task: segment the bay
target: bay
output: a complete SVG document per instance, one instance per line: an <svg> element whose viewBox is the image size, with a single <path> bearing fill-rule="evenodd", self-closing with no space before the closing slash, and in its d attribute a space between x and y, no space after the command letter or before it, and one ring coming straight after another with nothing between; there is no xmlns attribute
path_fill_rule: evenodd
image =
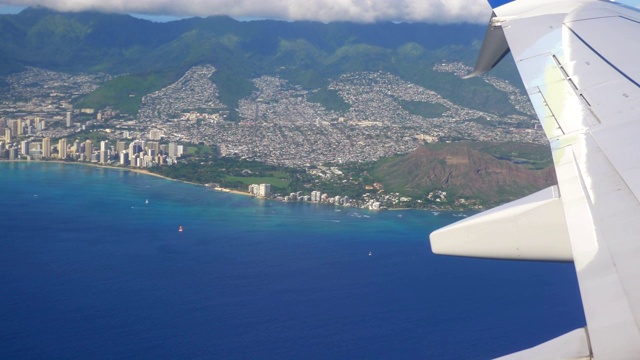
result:
<svg viewBox="0 0 640 360"><path fill-rule="evenodd" d="M458 219L461 214L418 211L393 211L377 212L299 203L287 204L209 190L202 187L117 169L109 169L73 164L0 162L0 325L0 358L7 359L123 359L425 359L477 359L493 357L529 347L585 325L573 265L455 258L432 255L428 242L428 233Z"/></svg>

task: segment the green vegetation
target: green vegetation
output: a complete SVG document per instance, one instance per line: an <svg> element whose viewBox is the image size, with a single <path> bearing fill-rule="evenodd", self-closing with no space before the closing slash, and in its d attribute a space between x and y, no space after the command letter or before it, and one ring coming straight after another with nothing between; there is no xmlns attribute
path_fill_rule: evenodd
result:
<svg viewBox="0 0 640 360"><path fill-rule="evenodd" d="M0 52L0 76L6 75L24 70L24 66L21 65L16 61L8 59ZM9 84L4 81L0 81L0 92L4 88L6 88Z"/></svg>
<svg viewBox="0 0 640 360"><path fill-rule="evenodd" d="M532 144L514 143L479 143L483 145L477 147L478 151L484 152L502 160L507 160L515 163L528 165L526 166L531 169L537 170L546 168L553 165L550 149L546 146Z"/></svg>
<svg viewBox="0 0 640 360"><path fill-rule="evenodd" d="M305 170L279 166L267 165L263 163L233 158L220 158L214 155L214 151L207 151L207 146L200 145L196 146L187 146L188 154L176 165L151 168L150 171L175 179L202 184L216 184L221 187L247 192L248 185L253 184L268 183L272 185L272 192L287 195L293 192L302 191L308 194L312 191L316 190L335 195L346 196L353 198L359 198L366 192L365 185L373 182L372 178L366 174L366 170L370 168L372 164L353 164L343 167L345 173L341 176L336 176L328 180L308 174Z"/></svg>
<svg viewBox="0 0 640 360"><path fill-rule="evenodd" d="M112 107L123 113L133 115L137 114L143 96L163 88L176 81L181 76L173 72L166 72L162 73L158 73L131 75L120 76L108 82L84 98L75 105L78 108L88 108L101 109L107 107Z"/></svg>
<svg viewBox="0 0 640 360"><path fill-rule="evenodd" d="M334 90L329 90L325 88L312 92L308 97L309 101L318 103L325 107L327 110L339 112L345 112L350 109L350 105L344 101L344 99Z"/></svg>
<svg viewBox="0 0 640 360"><path fill-rule="evenodd" d="M377 181L374 177L369 174L375 163L371 162L365 163L352 163L340 165L340 169L344 174L341 176L337 176L329 180L322 183L322 191L331 194L344 196L348 196L353 199L359 199L366 193L376 193L378 190L367 190L365 186L371 185Z"/></svg>
<svg viewBox="0 0 640 360"><path fill-rule="evenodd" d="M506 95L478 79L463 80L452 74L432 72L434 64L443 61L461 61L469 64L475 61L484 26L464 25L395 24L391 23L367 24L260 21L241 22L225 17L194 18L170 23L154 23L124 15L92 13L57 13L43 8L26 10L19 14L0 17L0 73L19 70L25 65L67 72L106 72L120 76L78 102L77 107L100 108L109 106L132 115L136 114L142 97L175 81L189 68L196 65L213 64L217 70L211 78L217 85L221 100L230 112L229 119L237 119L237 102L255 90L251 80L262 75L277 75L314 92L309 99L337 112L346 112L350 108L338 95L325 89L330 80L348 72L361 71L385 71L435 91L453 102L470 108L502 114L515 112ZM506 76L514 84L520 83L513 64L499 65L495 72ZM435 116L441 110L405 104L410 112Z"/></svg>
<svg viewBox="0 0 640 360"><path fill-rule="evenodd" d="M214 146L210 146L202 144L192 145L186 147L186 156L194 156L198 158L203 157L215 157L218 153L218 149Z"/></svg>
<svg viewBox="0 0 640 360"><path fill-rule="evenodd" d="M245 187L245 191L247 186L253 184L257 184L266 183L270 184L276 188L287 189L289 185L290 181L287 179L289 174L283 174L285 178L277 177L272 172L272 176L264 177L253 177L249 176L245 177L235 176L225 176L222 180L223 183L242 183Z"/></svg>
<svg viewBox="0 0 640 360"><path fill-rule="evenodd" d="M85 142L87 140L91 140L95 147L96 143L99 147L100 142L103 141L108 140L107 136L104 132L100 131L92 131L86 130L88 131L84 131L76 133L71 136L65 137L67 140L67 144L71 144L77 140L81 142Z"/></svg>
<svg viewBox="0 0 640 360"><path fill-rule="evenodd" d="M211 79L216 85L219 91L220 97L220 101L228 107L230 120L234 120L238 118L237 109L237 105L240 99L250 96L255 89L256 89L252 82L247 78L231 72L223 71L216 71L211 77Z"/></svg>
<svg viewBox="0 0 640 360"><path fill-rule="evenodd" d="M451 73L439 73L432 70L432 63L428 68L422 64L418 64L414 67L409 63L403 69L403 78L419 85L437 92L441 96L455 103L469 108L482 110L502 115L507 115L517 113L510 102L507 93L496 90L493 86L478 78L466 79L462 79Z"/></svg>
<svg viewBox="0 0 640 360"><path fill-rule="evenodd" d="M244 191L247 191L247 186L254 183L270 183L275 191L286 193L297 190L290 188L291 183L298 182L306 177L304 171L297 169L267 165L259 162L230 158L217 158L213 151L206 152L206 147L190 147L189 151L193 154L188 156L176 165L154 168L150 170L168 177L186 181L204 184L215 183L222 187ZM198 157L194 156L199 153Z"/></svg>

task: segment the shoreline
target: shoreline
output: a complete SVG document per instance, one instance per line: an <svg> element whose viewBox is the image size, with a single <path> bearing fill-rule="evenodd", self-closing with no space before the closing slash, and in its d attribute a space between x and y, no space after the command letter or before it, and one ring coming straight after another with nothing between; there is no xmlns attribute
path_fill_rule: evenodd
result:
<svg viewBox="0 0 640 360"><path fill-rule="evenodd" d="M11 163L15 162L26 163L48 163L65 164L87 166L98 168L128 171L139 174L152 176L166 180L180 182L192 185L201 186L211 190L238 195L253 197L257 199L272 201L283 202L275 199L261 198L255 196L249 193L238 190L226 188L209 186L209 184L203 184L172 178L152 172L146 169L115 166L93 163L74 161L48 160L0 160L0 162L4 162ZM432 209L424 208L420 209L416 208L386 208L383 210L394 211L431 211L446 212L475 211L470 209L462 210L440 209ZM363 208L361 210L376 211L381 211Z"/></svg>
<svg viewBox="0 0 640 360"><path fill-rule="evenodd" d="M219 187L212 187L205 184L197 183L184 180L176 179L155 173L145 169L115 166L92 163L73 161L49 160L0 160L0 162L6 162L10 163L14 162L27 163L50 163L75 165L88 166L98 168L110 169L128 171L139 174L152 176L163 179L173 181L199 186L202 186L208 189L232 194L248 196L254 196L249 193L238 190Z"/></svg>

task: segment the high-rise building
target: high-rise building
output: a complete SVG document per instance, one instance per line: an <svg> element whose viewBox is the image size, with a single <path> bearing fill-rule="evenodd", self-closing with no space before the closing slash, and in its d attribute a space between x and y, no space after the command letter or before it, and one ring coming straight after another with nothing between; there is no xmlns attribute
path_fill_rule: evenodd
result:
<svg viewBox="0 0 640 360"><path fill-rule="evenodd" d="M125 142L121 141L118 141L116 144L116 150L118 154L125 150L126 146Z"/></svg>
<svg viewBox="0 0 640 360"><path fill-rule="evenodd" d="M170 144L169 142L168 154L170 157L175 158L177 157L177 144L173 142L171 142Z"/></svg>
<svg viewBox="0 0 640 360"><path fill-rule="evenodd" d="M19 119L17 120L16 121L16 133L18 136L23 135L23 132L24 126L22 122L23 121Z"/></svg>
<svg viewBox="0 0 640 360"><path fill-rule="evenodd" d="M5 140L7 143L11 142L12 138L12 130L10 128L6 128L5 131Z"/></svg>
<svg viewBox="0 0 640 360"><path fill-rule="evenodd" d="M21 153L24 155L29 155L30 140L26 140L21 142Z"/></svg>
<svg viewBox="0 0 640 360"><path fill-rule="evenodd" d="M18 155L18 149L17 147L13 147L8 149L9 153L9 159L12 160L18 160L19 156Z"/></svg>
<svg viewBox="0 0 640 360"><path fill-rule="evenodd" d="M74 154L78 155L82 153L82 150L80 141L77 139L76 139L73 146L74 148Z"/></svg>
<svg viewBox="0 0 640 360"><path fill-rule="evenodd" d="M42 144L42 156L45 158L50 158L51 156L51 141L49 137L47 137L43 139Z"/></svg>
<svg viewBox="0 0 640 360"><path fill-rule="evenodd" d="M106 164L108 160L109 150L109 145L108 141L101 141L100 146L100 153L99 162L105 164Z"/></svg>
<svg viewBox="0 0 640 360"><path fill-rule="evenodd" d="M143 149L139 141L138 140L134 140L136 141L131 142L129 146L129 151L130 157L132 157L137 154L143 151Z"/></svg>
<svg viewBox="0 0 640 360"><path fill-rule="evenodd" d="M16 136L18 133L18 120L13 120L9 122L9 127L11 130L11 132L12 136Z"/></svg>
<svg viewBox="0 0 640 360"><path fill-rule="evenodd" d="M92 157L91 156L93 152L93 145L91 141L92 140L86 140L85 143L85 157L88 161L91 160Z"/></svg>
<svg viewBox="0 0 640 360"><path fill-rule="evenodd" d="M36 130L40 131L44 130L46 126L45 125L45 120L40 118L36 117L34 122Z"/></svg>
<svg viewBox="0 0 640 360"><path fill-rule="evenodd" d="M129 152L130 158L133 158L136 153L136 142L134 141L129 144Z"/></svg>
<svg viewBox="0 0 640 360"><path fill-rule="evenodd" d="M64 139L60 139L58 143L58 158L61 159L66 159L67 157L67 140L63 138Z"/></svg>
<svg viewBox="0 0 640 360"><path fill-rule="evenodd" d="M129 164L129 156L128 152L124 151L120 151L122 152L119 152L120 156L120 163L121 165L125 165Z"/></svg>
<svg viewBox="0 0 640 360"><path fill-rule="evenodd" d="M156 153L154 154L158 154L160 150L160 146L159 142L148 142L147 145L148 149L152 150Z"/></svg>
<svg viewBox="0 0 640 360"><path fill-rule="evenodd" d="M271 194L271 184L260 184L259 187L259 196L262 197L269 197Z"/></svg>
<svg viewBox="0 0 640 360"><path fill-rule="evenodd" d="M72 125L72 114L69 110L66 114L66 127L71 127Z"/></svg>

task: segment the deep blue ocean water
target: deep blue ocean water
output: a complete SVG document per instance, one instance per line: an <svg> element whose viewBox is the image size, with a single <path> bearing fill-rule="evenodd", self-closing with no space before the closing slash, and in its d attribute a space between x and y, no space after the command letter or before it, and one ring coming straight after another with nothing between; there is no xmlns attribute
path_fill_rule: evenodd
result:
<svg viewBox="0 0 640 360"><path fill-rule="evenodd" d="M373 212L308 204L285 204L208 190L202 187L125 171L72 164L40 163L0 163L0 359L486 359L525 348L585 325L573 265L457 258L432 255L428 242L429 232L460 218L451 213L434 214L423 211L395 211Z"/></svg>

